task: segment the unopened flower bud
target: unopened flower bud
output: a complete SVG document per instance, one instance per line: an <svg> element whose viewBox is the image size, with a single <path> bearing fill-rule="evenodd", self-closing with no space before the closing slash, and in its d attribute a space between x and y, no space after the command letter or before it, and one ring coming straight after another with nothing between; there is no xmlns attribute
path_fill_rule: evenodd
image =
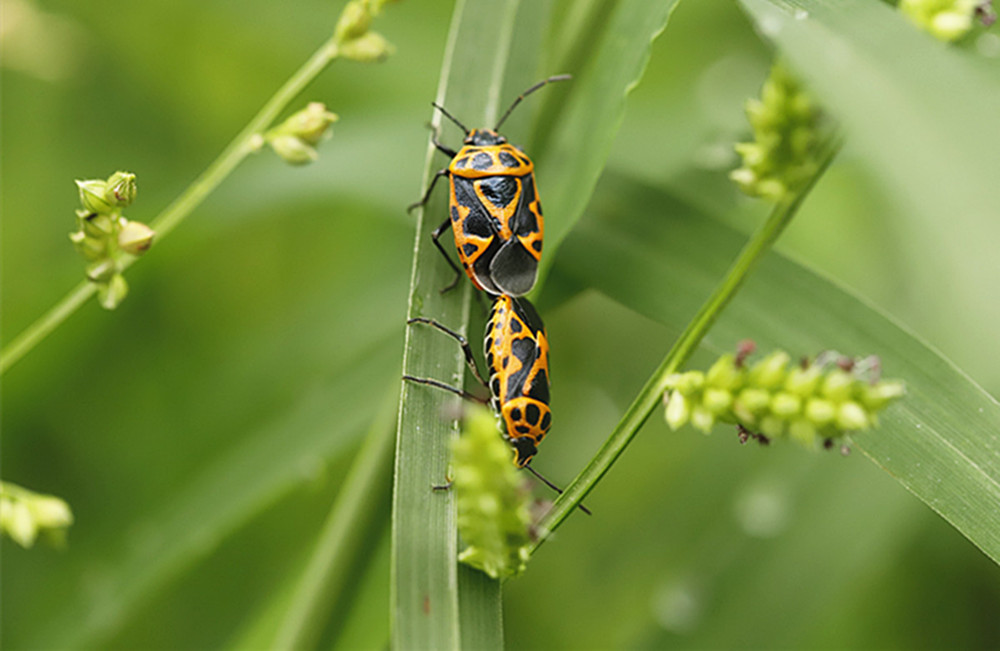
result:
<svg viewBox="0 0 1000 651"><path fill-rule="evenodd" d="M294 135L309 145L316 145L325 137L329 136L329 126L339 119L337 115L327 110L325 104L318 102L310 102L307 107L289 117L278 129L285 134Z"/></svg>
<svg viewBox="0 0 1000 651"><path fill-rule="evenodd" d="M836 414L836 408L833 402L820 398L812 398L807 401L805 408L805 415L808 420L818 427L822 427L832 422Z"/></svg>
<svg viewBox="0 0 1000 651"><path fill-rule="evenodd" d="M848 372L838 368L830 372L823 382L821 388L822 395L831 400L836 401L842 401L850 398L855 379Z"/></svg>
<svg viewBox="0 0 1000 651"><path fill-rule="evenodd" d="M107 255L107 250L106 241L91 237L81 230L69 234L70 239L79 253L87 260L92 262L101 259Z"/></svg>
<svg viewBox="0 0 1000 651"><path fill-rule="evenodd" d="M942 41L954 41L962 37L971 30L974 18L981 0L901 0L898 9L916 25Z"/></svg>
<svg viewBox="0 0 1000 651"><path fill-rule="evenodd" d="M63 528L73 524L73 516L67 503L62 499L52 496L40 496L31 502L31 509L39 528Z"/></svg>
<svg viewBox="0 0 1000 651"><path fill-rule="evenodd" d="M80 200L85 210L92 213L107 214L111 212L114 208L106 199L107 182L103 180L95 179L89 180L75 180L79 190Z"/></svg>
<svg viewBox="0 0 1000 651"><path fill-rule="evenodd" d="M118 235L118 244L120 249L125 252L137 256L146 252L151 246L155 235L155 231L145 224L141 222L129 220L122 218L121 221L122 225Z"/></svg>
<svg viewBox="0 0 1000 651"><path fill-rule="evenodd" d="M742 380L743 370L736 367L735 360L732 355L722 355L709 369L706 375L706 385L712 387L729 391L736 388Z"/></svg>
<svg viewBox="0 0 1000 651"><path fill-rule="evenodd" d="M83 210L78 210L77 214L79 218L79 223L81 228L87 236L99 239L105 239L113 233L115 228L115 220L108 213L99 213Z"/></svg>
<svg viewBox="0 0 1000 651"><path fill-rule="evenodd" d="M748 381L755 386L763 388L771 388L779 386L785 378L785 370L790 360L789 355L782 351L775 351L766 357L749 371Z"/></svg>
<svg viewBox="0 0 1000 651"><path fill-rule="evenodd" d="M691 415L691 422L694 427L707 434L710 433L715 421L713 414L703 406L694 406Z"/></svg>
<svg viewBox="0 0 1000 651"><path fill-rule="evenodd" d="M774 394L771 399L769 407L772 413L781 418L789 418L799 413L801 406L801 399L797 396L793 394L785 392L779 392Z"/></svg>
<svg viewBox="0 0 1000 651"><path fill-rule="evenodd" d="M869 419L864 409L857 402L851 401L847 401L840 405L836 415L835 423L839 429L847 431L853 431L867 428L869 424Z"/></svg>
<svg viewBox="0 0 1000 651"><path fill-rule="evenodd" d="M0 500L0 526L12 539L23 547L28 548L34 544L38 531L38 527L27 504L20 500L13 500L3 496Z"/></svg>
<svg viewBox="0 0 1000 651"><path fill-rule="evenodd" d="M105 201L114 207L121 208L128 207L135 199L137 193L136 178L134 174L128 172L118 171L109 177L107 181L104 196Z"/></svg>
<svg viewBox="0 0 1000 651"><path fill-rule="evenodd" d="M730 391L714 388L705 388L702 404L714 415L720 415L725 413L731 407L733 400L733 395Z"/></svg>
<svg viewBox="0 0 1000 651"><path fill-rule="evenodd" d="M666 402L665 418L669 427L674 430L678 429L686 423L690 416L690 407L687 399L684 394L676 390L669 393L669 398L665 398Z"/></svg>
<svg viewBox="0 0 1000 651"><path fill-rule="evenodd" d="M41 533L51 542L61 542L67 528L74 520L68 505L62 499L52 496L39 494L8 482L0 482L0 530L26 549L32 546Z"/></svg>
<svg viewBox="0 0 1000 651"><path fill-rule="evenodd" d="M303 165L314 161L319 157L315 149L297 137L289 135L279 135L269 139L269 143L275 152L283 159L287 162L294 165Z"/></svg>
<svg viewBox="0 0 1000 651"><path fill-rule="evenodd" d="M118 265L111 257L105 257L86 266L86 274L88 279L94 282L103 283L108 282L118 271Z"/></svg>
<svg viewBox="0 0 1000 651"><path fill-rule="evenodd" d="M107 283L98 284L97 294L99 303L104 309L111 310L115 309L124 299L128 292L128 285L121 273L115 273Z"/></svg>
<svg viewBox="0 0 1000 651"><path fill-rule="evenodd" d="M365 63L380 61L393 53L396 49L381 35L373 30L359 37L343 43L339 48L340 54L346 58Z"/></svg>
<svg viewBox="0 0 1000 651"><path fill-rule="evenodd" d="M822 373L820 368L815 365L811 365L807 368L796 367L790 370L785 381L785 389L790 392L800 396L807 396L815 392L821 378Z"/></svg>
<svg viewBox="0 0 1000 651"><path fill-rule="evenodd" d="M770 402L770 393L764 389L752 388L745 388L738 395L734 403L733 408L739 420L747 424L754 424L757 420L758 415L766 409Z"/></svg>
<svg viewBox="0 0 1000 651"><path fill-rule="evenodd" d="M892 400L902 397L905 393L905 386L900 382L881 381L873 385L868 384L864 386L861 391L861 401L867 409L879 410Z"/></svg>
<svg viewBox="0 0 1000 651"><path fill-rule="evenodd" d="M334 34L337 41L343 43L357 38L365 34L371 27L372 13L366 0L352 0L344 8L338 20Z"/></svg>

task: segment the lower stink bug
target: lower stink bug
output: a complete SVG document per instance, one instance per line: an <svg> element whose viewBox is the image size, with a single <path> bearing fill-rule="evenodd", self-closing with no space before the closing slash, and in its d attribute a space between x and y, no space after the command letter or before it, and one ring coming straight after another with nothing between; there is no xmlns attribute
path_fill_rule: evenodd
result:
<svg viewBox="0 0 1000 651"><path fill-rule="evenodd" d="M501 433L514 450L514 464L521 468L526 468L555 491L563 492L529 466L539 444L551 427L548 356L549 346L544 324L528 299L500 295L495 297L485 332L484 345L489 381L484 380L477 367L472 351L466 338L434 320L420 317L408 320L409 324L420 323L432 326L455 339L461 346L467 362L476 378L490 390L490 398L483 398L433 379L404 376L405 380L437 387L475 401L490 405L496 414Z"/></svg>
<svg viewBox="0 0 1000 651"><path fill-rule="evenodd" d="M549 83L571 79L570 75L557 75L535 84L515 99L493 129L469 129L437 103L431 104L466 133L462 148L456 151L440 143L435 135L433 142L436 148L451 158L449 166L437 172L421 200L408 207L409 211L426 203L439 178L446 175L450 180L449 217L431 234L434 244L456 272L455 280L442 291L454 288L462 274L438 240L451 223L460 262L466 273L477 288L492 294L524 295L534 286L542 250L544 222L535 182L533 162L521 149L508 143L497 131L514 109L525 97Z"/></svg>

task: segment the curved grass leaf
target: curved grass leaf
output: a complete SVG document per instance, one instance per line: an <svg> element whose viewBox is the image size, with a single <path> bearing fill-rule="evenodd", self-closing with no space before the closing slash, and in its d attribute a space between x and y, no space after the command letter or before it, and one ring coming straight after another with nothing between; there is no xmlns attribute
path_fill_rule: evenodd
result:
<svg viewBox="0 0 1000 651"><path fill-rule="evenodd" d="M551 135L539 143L544 150L535 154L540 195L546 210L545 254L541 262L539 283L543 281L559 244L583 213L607 159L613 140L624 117L626 97L640 80L650 57L653 42L663 31L678 0L669 0L662 2L620 2L612 10L606 26L595 41L586 45L596 51L589 57L581 70L577 71L568 91L569 101L557 114ZM589 38L595 36L590 30L585 30Z"/></svg>
<svg viewBox="0 0 1000 651"><path fill-rule="evenodd" d="M1000 528L996 515L1000 510L1000 405L960 371L914 335L836 284L776 254L765 259L739 296L734 299L702 344L717 353L732 350L740 339L753 338L765 350L779 347L805 356L832 348L851 355L879 354L887 375L906 381L909 395L883 415L880 429L858 435L852 443L949 522L996 562L1000 562ZM621 181L601 194L592 218L584 221L567 241L555 269L579 285L594 287L634 310L679 331L712 290L745 238L666 194Z"/></svg>

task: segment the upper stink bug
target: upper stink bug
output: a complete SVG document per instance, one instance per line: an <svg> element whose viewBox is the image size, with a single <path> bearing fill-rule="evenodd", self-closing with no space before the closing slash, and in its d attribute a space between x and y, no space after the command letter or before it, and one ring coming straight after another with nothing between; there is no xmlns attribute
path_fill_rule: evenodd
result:
<svg viewBox="0 0 1000 651"><path fill-rule="evenodd" d="M448 176L450 181L449 216L431 235L434 243L455 270L456 278L445 290L455 287L461 273L440 244L439 238L451 223L461 264L476 287L493 295L522 296L533 288L542 251L544 224L533 172L533 163L525 153L511 144L497 131L518 104L528 95L551 82L569 80L571 75L556 75L533 85L516 98L493 129L469 129L437 103L431 104L466 133L462 148L456 152L433 138L434 146L451 158L450 166L437 172L421 200L409 206L408 210L424 205L440 177Z"/></svg>

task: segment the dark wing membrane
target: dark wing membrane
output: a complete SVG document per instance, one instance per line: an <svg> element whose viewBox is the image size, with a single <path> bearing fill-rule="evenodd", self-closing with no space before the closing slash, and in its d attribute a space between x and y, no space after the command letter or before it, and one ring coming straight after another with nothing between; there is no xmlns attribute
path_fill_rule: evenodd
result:
<svg viewBox="0 0 1000 651"><path fill-rule="evenodd" d="M521 177L521 186L520 199L509 224L513 236L504 243L491 262L489 270L493 283L506 294L513 296L522 296L531 290L536 280L538 266L537 253L530 252L520 238L527 238L539 232L540 226L535 215L530 208L530 204L536 199L533 174ZM540 251L540 238L534 238Z"/></svg>
<svg viewBox="0 0 1000 651"><path fill-rule="evenodd" d="M512 232L515 236L527 237L540 231L540 226L536 217L530 208L530 204L537 199L534 186L534 177L532 173L521 177L521 191L519 205L513 216L509 225Z"/></svg>

